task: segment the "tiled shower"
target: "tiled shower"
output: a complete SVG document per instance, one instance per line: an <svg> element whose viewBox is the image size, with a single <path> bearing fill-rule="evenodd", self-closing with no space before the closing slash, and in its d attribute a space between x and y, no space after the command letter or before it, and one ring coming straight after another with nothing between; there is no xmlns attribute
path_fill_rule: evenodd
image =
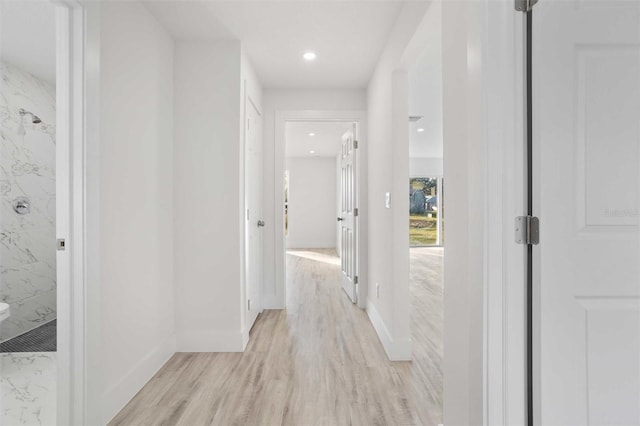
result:
<svg viewBox="0 0 640 426"><path fill-rule="evenodd" d="M0 323L0 342L4 342L48 324L56 319L55 180L55 86L7 62L0 62L0 225L0 301L10 305L10 317Z"/></svg>

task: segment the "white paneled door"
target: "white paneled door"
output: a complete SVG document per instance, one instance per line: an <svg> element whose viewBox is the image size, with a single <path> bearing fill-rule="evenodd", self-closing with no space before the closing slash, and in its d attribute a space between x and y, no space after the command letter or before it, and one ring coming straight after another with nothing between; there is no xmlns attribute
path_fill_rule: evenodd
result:
<svg viewBox="0 0 640 426"><path fill-rule="evenodd" d="M246 110L247 120L245 160L246 170L245 175L246 231L246 289L247 329L252 326L261 310L263 270L263 229L264 225L263 218L262 179L263 168L262 164L262 118L252 102L247 101Z"/></svg>
<svg viewBox="0 0 640 426"><path fill-rule="evenodd" d="M342 285L345 292L353 303L357 303L357 253L358 247L356 234L357 232L357 203L356 192L357 188L356 175L356 155L357 143L355 137L355 124L354 129L345 133L342 138L341 161L341 216L337 218L340 224L341 234L340 242L342 281Z"/></svg>
<svg viewBox="0 0 640 426"><path fill-rule="evenodd" d="M541 0L533 7L533 116L535 176L534 187L534 213L540 217L540 244L534 248L535 295L534 300L534 386L536 423L543 425L640 425L640 252L639 248L640 134L640 1Z"/></svg>

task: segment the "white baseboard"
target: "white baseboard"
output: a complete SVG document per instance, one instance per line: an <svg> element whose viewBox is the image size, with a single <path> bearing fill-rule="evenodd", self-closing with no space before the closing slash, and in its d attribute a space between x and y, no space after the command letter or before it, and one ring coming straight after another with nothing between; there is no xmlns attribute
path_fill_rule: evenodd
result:
<svg viewBox="0 0 640 426"><path fill-rule="evenodd" d="M243 352L244 348L244 339L242 331L234 332L198 331L179 332L177 342L177 352Z"/></svg>
<svg viewBox="0 0 640 426"><path fill-rule="evenodd" d="M394 340L387 328L381 316L377 310L374 304L368 301L366 310L369 318L383 346L388 357L392 361L408 361L412 359L412 343L411 339Z"/></svg>
<svg viewBox="0 0 640 426"><path fill-rule="evenodd" d="M242 351L244 352L249 341L249 337L250 328L246 329L245 329L242 334Z"/></svg>
<svg viewBox="0 0 640 426"><path fill-rule="evenodd" d="M123 374L121 379L104 393L104 397L101 403L103 410L103 415L106 420L103 424L107 424L142 388L176 352L176 336L172 335L142 358L128 371Z"/></svg>

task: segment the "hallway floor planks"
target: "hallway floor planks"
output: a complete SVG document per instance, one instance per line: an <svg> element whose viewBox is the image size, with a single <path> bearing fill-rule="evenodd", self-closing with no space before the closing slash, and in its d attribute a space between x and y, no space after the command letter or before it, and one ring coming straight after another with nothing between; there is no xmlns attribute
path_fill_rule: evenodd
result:
<svg viewBox="0 0 640 426"><path fill-rule="evenodd" d="M244 353L176 353L109 425L391 425L436 425L441 423L442 407L442 249L434 248L411 249L412 328L414 347L414 362L390 362L365 312L349 302L340 285L339 260L331 250L292 250L287 255L288 281L287 310L263 311L252 330L250 341Z"/></svg>

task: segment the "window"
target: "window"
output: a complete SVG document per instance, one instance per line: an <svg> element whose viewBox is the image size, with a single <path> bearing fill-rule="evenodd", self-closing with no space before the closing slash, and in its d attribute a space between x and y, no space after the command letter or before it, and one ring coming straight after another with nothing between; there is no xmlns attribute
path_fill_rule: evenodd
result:
<svg viewBox="0 0 640 426"><path fill-rule="evenodd" d="M410 201L410 222L409 226L410 238L410 246L418 246L443 245L444 241L443 178L439 177L416 177L410 179L409 195Z"/></svg>

